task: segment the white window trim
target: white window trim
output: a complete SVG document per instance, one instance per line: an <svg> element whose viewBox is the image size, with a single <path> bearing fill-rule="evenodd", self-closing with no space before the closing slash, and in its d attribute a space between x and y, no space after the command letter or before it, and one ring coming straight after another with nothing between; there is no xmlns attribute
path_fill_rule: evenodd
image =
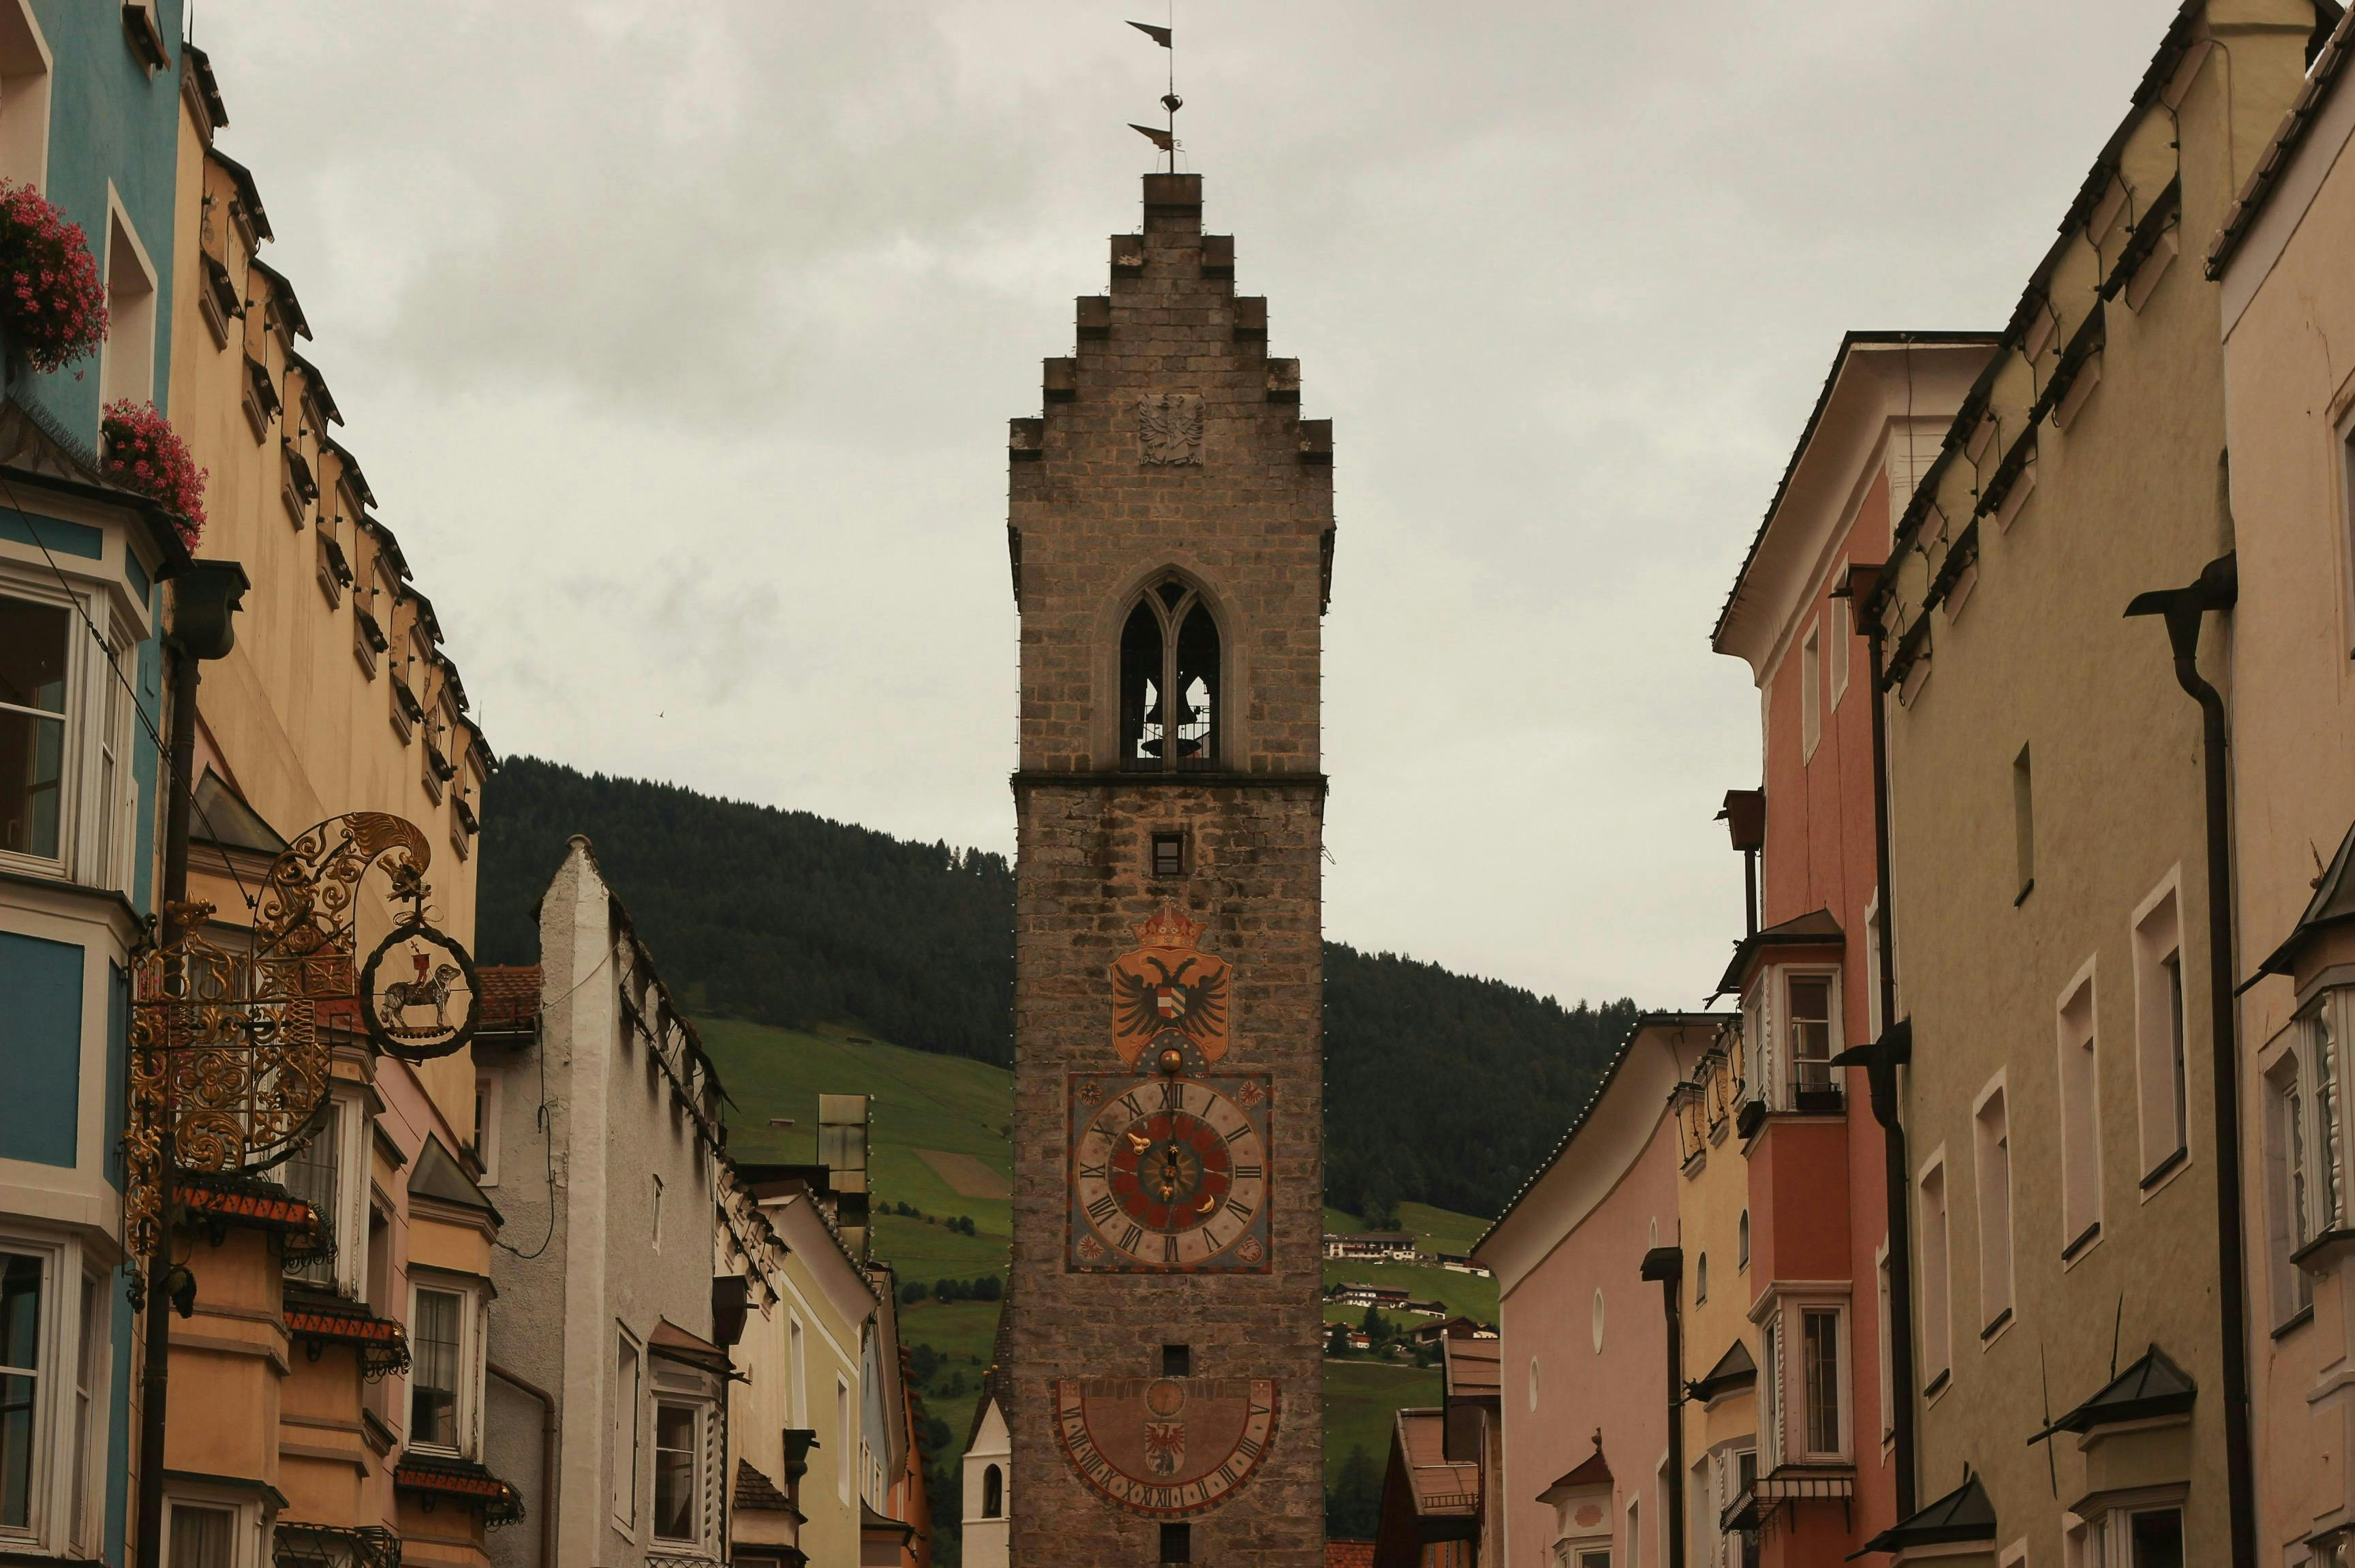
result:
<svg viewBox="0 0 2355 1568"><path fill-rule="evenodd" d="M2278 1330L2312 1307L2310 1277L2292 1260L2307 1240L2299 1222L2295 1185L2301 1174L2298 1168L2310 1131L2307 1124L2304 1051L2308 1034L2303 1014L2287 1024L2275 1042L2279 1048L2261 1053L2258 1067L2263 1107L2262 1139L2266 1203L2267 1288L2272 1297L2271 1324Z"/></svg>
<svg viewBox="0 0 2355 1568"><path fill-rule="evenodd" d="M56 61L29 0L0 0L6 6L11 21L22 27L38 63L35 68L7 74L0 92L0 102L15 102L22 98L24 120L19 126L28 144L22 156L0 165L0 176L25 181L45 195L48 188L48 173L50 139L51 93Z"/></svg>
<svg viewBox="0 0 2355 1568"><path fill-rule="evenodd" d="M2064 1273L2104 1244L2105 1219L2104 1152L2105 1141L2102 1110L2100 1046L2102 1032L2097 955L2087 960L2061 990L2054 1002L2056 1063L2061 1136L2062 1176L2060 1189L2061 1243ZM2078 1113L2071 1095L2073 1052L2083 1050L2092 1059L2090 1095L2083 1109L2091 1145L2092 1188L2089 1222L2071 1208L2070 1180L2072 1128ZM2082 996L2084 1005L2086 1043L2080 1044L2080 1032L2071 1027L2070 1015ZM2078 1244L2090 1230L2091 1238Z"/></svg>
<svg viewBox="0 0 2355 1568"><path fill-rule="evenodd" d="M156 399L155 368L156 336L161 327L162 302L158 270L111 179L107 187L107 230L105 249L101 257L103 283L112 313L114 292L113 267L114 239L119 235L127 244L146 284L147 303L144 327L135 339L119 319L111 324L109 335L101 347L98 375L101 406L122 395L153 405ZM112 373L118 344L124 349L144 355L133 389L116 389Z"/></svg>
<svg viewBox="0 0 2355 1568"><path fill-rule="evenodd" d="M477 1080L482 1107L474 1132L474 1153L483 1173L476 1183L488 1189L499 1185L499 1163L501 1119L503 1112L504 1077L496 1072L478 1072Z"/></svg>
<svg viewBox="0 0 2355 1568"><path fill-rule="evenodd" d="M373 1119L365 1088L338 1081L330 1085L329 1098L337 1108L336 1151L337 1189L336 1211L326 1216L336 1243L328 1283L336 1294L357 1303L368 1300L367 1252ZM267 1173L283 1186L287 1172L282 1163Z"/></svg>
<svg viewBox="0 0 2355 1568"><path fill-rule="evenodd" d="M837 1447L837 1491L839 1501L847 1506L853 1499L853 1486L857 1466L852 1456L859 1445L852 1442L854 1425L860 1413L847 1380L837 1373L836 1434Z"/></svg>
<svg viewBox="0 0 2355 1568"><path fill-rule="evenodd" d="M52 858L0 849L0 869L110 890L129 886L137 813L137 784L130 764L131 705L127 700L114 710L118 783L124 792L114 815L114 845L99 844L95 825L106 818L96 797L103 770L97 765L103 725L110 711L98 683L114 679L87 632L95 625L115 661L131 660L130 626L117 624L112 595L68 571L69 588L39 564L0 558L0 595L65 611L68 614L64 711L49 717L61 720L63 731L58 853Z"/></svg>
<svg viewBox="0 0 2355 1568"><path fill-rule="evenodd" d="M401 1408L404 1444L417 1452L473 1459L481 1453L481 1416L484 1402L485 1323L487 1298L485 1282L475 1277L433 1270L411 1261L407 1321L413 1346L419 1293L426 1289L461 1296L458 1383L452 1418L458 1442L449 1445L421 1443L409 1431L412 1405L406 1398Z"/></svg>
<svg viewBox="0 0 2355 1568"><path fill-rule="evenodd" d="M260 1501L235 1490L184 1481L172 1484L165 1498L163 1568L182 1568L170 1561L172 1513L181 1505L229 1512L234 1516L231 1539L231 1568L261 1568L266 1560L270 1521L263 1514Z"/></svg>
<svg viewBox="0 0 2355 1568"><path fill-rule="evenodd" d="M1837 965L1802 964L1773 967L1769 990L1770 1010L1779 1003L1778 1037L1786 1033L1797 1022L1789 990L1793 980L1822 978L1828 981L1827 1008L1828 1040L1827 1060L1838 1057L1846 1047L1843 1024L1844 1002L1841 969ZM1773 1041L1775 1050L1773 1107L1789 1111L1796 1106L1798 1057L1795 1041L1776 1037ZM1833 1069L1827 1085L1835 1090L1845 1090L1840 1070Z"/></svg>
<svg viewBox="0 0 2355 1568"><path fill-rule="evenodd" d="M1921 1369L1923 1390L1933 1403L1953 1386L1955 1364L1952 1315L1954 1290L1953 1249L1954 1197L1946 1147L1943 1143L1923 1160L1916 1172L1913 1198L1915 1209L1914 1236L1922 1252L1922 1264L1928 1262L1928 1231L1924 1193L1934 1177L1939 1182L1943 1208L1940 1242L1941 1298L1934 1304L1925 1289L1915 1303L1923 1329L1929 1328L1934 1306L1942 1310L1945 1344L1945 1362L1934 1367L1928 1363L1929 1335L1924 1331L1920 1348L1924 1353ZM1925 1267L1917 1273L1917 1278L1927 1272Z"/></svg>
<svg viewBox="0 0 2355 1568"><path fill-rule="evenodd" d="M2141 1201L2147 1202L2177 1179L2194 1161L2190 1147L2193 1122L2190 1067L2193 1029L2184 901L2181 896L2181 867L2179 862L2136 907L2126 925L2135 997L2134 1031L2139 1170ZM2171 900L2175 917L2174 951L2182 994L2186 1074L2183 1136L2179 1147L2172 1143L2172 1127L2161 1132L2152 1125L2152 1087L2147 1077L2152 1072L2151 1008L2167 1005L2163 996L2155 996L2144 955L2148 944L2142 930ZM2172 1106L2171 1059L2165 1066L2169 1082L2159 1086L2168 1105Z"/></svg>
<svg viewBox="0 0 2355 1568"><path fill-rule="evenodd" d="M1875 1252L1875 1276L1880 1430L1881 1445L1885 1449L1894 1442L1894 1380L1890 1266L1891 1250L1886 1233Z"/></svg>
<svg viewBox="0 0 2355 1568"><path fill-rule="evenodd" d="M2314 1176L2309 1184L2310 1223L2315 1236L2349 1228L2350 1212L2355 1212L2355 1200L2349 1185L2349 1126L2347 1072L2351 1054L2347 1048L2348 1010L2340 999L2349 993L2346 987L2325 987L2297 1012L2294 1020L2305 1120L2305 1156ZM2318 1026L2327 1028L2332 1059L2329 1064L2336 1103L2335 1125L2325 1125L2333 1113L2324 1105L2318 1081L2321 1053L2316 1037ZM2326 1211L2317 1202L2312 1185L2326 1177L2331 1179L2333 1205ZM2334 1151L2326 1160L2325 1150Z"/></svg>
<svg viewBox="0 0 2355 1568"><path fill-rule="evenodd" d="M1758 1403L1762 1475L1784 1464L1853 1464L1855 1456L1853 1316L1849 1284L1838 1280L1779 1283L1750 1313L1764 1351L1766 1332L1772 1328L1775 1343L1772 1383L1762 1354ZM1818 1450L1808 1446L1808 1388L1806 1363L1806 1313L1834 1312L1838 1319L1835 1352L1838 1359L1836 1408L1840 1442L1835 1450Z"/></svg>
<svg viewBox="0 0 2355 1568"><path fill-rule="evenodd" d="M2008 1069L1998 1070L1976 1095L1972 1104L1974 1168L1973 1200L1979 1243L1979 1343L1983 1354L2017 1323L2018 1290L2018 1225L2013 1150L2012 1104L2007 1090ZM1988 1299L1987 1215L1983 1202L1985 1174L1978 1167L1984 1152L1979 1147L1980 1118L1987 1104L2000 1096L2002 1100L2004 1157L2003 1214L2005 1222L2005 1298L1991 1310ZM1949 1237L1952 1230L1952 1189L1948 1190Z"/></svg>
<svg viewBox="0 0 2355 1568"><path fill-rule="evenodd" d="M661 1411L666 1407L691 1412L694 1423L690 1445L693 1498L689 1535L682 1538L659 1534L659 1509L650 1509L647 1540L663 1547L687 1546L698 1549L709 1545L707 1525L709 1515L710 1446L715 1428L710 1401L663 1392L649 1401L655 1420L648 1430L648 1448L656 1462L649 1467L651 1485L659 1488L659 1425Z"/></svg>
<svg viewBox="0 0 2355 1568"><path fill-rule="evenodd" d="M1869 1043L1879 1040L1886 1030L1882 1018L1880 976L1881 933L1879 921L1880 893L1877 885L1863 909L1865 972L1861 978L1866 989Z"/></svg>
<svg viewBox="0 0 2355 1568"><path fill-rule="evenodd" d="M1826 644L1825 650L1828 687L1827 714L1837 711L1849 685L1853 657L1853 622L1849 601L1845 596L1829 599L1826 620Z"/></svg>
<svg viewBox="0 0 2355 1568"><path fill-rule="evenodd" d="M610 1440L612 1467L609 1509L614 1527L625 1533L635 1533L641 1477L638 1456L645 1440L647 1379L645 1346L624 1326L618 1326L615 1340L615 1384L612 1399ZM632 1354L632 1377L629 1387L623 1386L618 1367L619 1352L626 1348Z"/></svg>
<svg viewBox="0 0 2355 1568"><path fill-rule="evenodd" d="M42 1316L36 1351L33 1435L48 1438L34 1446L27 1523L23 1530L0 1527L0 1546L62 1555L78 1545L98 1554L91 1534L103 1516L112 1405L112 1323L110 1310L97 1348L98 1360L85 1473L89 1485L81 1520L73 1517L76 1392L81 1325L94 1297L106 1298L112 1275L97 1264L76 1237L16 1226L0 1229L0 1250L39 1258L42 1271Z"/></svg>
<svg viewBox="0 0 2355 1568"><path fill-rule="evenodd" d="M1821 739L1825 709L1823 685L1822 624L1820 619L1810 621L1800 639L1799 672L1802 689L1801 717L1802 763L1811 761Z"/></svg>

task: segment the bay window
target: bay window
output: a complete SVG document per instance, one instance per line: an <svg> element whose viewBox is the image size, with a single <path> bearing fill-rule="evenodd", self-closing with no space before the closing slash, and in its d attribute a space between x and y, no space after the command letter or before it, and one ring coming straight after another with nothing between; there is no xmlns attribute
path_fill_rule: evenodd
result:
<svg viewBox="0 0 2355 1568"><path fill-rule="evenodd" d="M1809 1307L1801 1312L1806 1362L1805 1416L1806 1455L1810 1457L1835 1457L1844 1454L1842 1394L1843 1363L1840 1315L1837 1309Z"/></svg>
<svg viewBox="0 0 2355 1568"><path fill-rule="evenodd" d="M366 1104L355 1093L332 1090L312 1137L272 1173L288 1190L311 1204L325 1221L336 1244L329 1255L286 1265L286 1276L356 1301L367 1301L369 1262L367 1162L368 1157L370 1120Z"/></svg>
<svg viewBox="0 0 2355 1568"><path fill-rule="evenodd" d="M689 1542L698 1539L701 1514L699 1409L694 1405L664 1402L656 1403L655 1426L654 1533L656 1539Z"/></svg>
<svg viewBox="0 0 2355 1568"><path fill-rule="evenodd" d="M77 1243L64 1238L47 1240L29 1235L0 1237L0 1556L14 1550L45 1555L97 1554L101 1542L111 1355L110 1332L112 1300L104 1272L92 1273Z"/></svg>
<svg viewBox="0 0 2355 1568"><path fill-rule="evenodd" d="M133 707L123 684L130 649L118 636L95 648L82 614L103 628L110 613L106 595L93 595L82 605L52 584L0 576L0 868L71 878L90 885L115 890L128 883L138 790L129 762Z"/></svg>
<svg viewBox="0 0 2355 1568"><path fill-rule="evenodd" d="M55 862L62 858L66 723L71 612L69 607L0 595L0 848L14 856Z"/></svg>
<svg viewBox="0 0 2355 1568"><path fill-rule="evenodd" d="M481 1297L477 1285L434 1281L412 1286L409 1332L410 1346L409 1446L471 1458L476 1456L482 1370Z"/></svg>

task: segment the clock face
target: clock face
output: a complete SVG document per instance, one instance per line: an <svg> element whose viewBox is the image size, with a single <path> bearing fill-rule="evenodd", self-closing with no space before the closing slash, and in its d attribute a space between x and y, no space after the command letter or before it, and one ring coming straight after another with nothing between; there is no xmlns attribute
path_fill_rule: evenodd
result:
<svg viewBox="0 0 2355 1568"><path fill-rule="evenodd" d="M1069 1267L1078 1271L1263 1272L1268 1267L1268 1084L1267 1076L1103 1078L1075 1073L1071 1080L1071 1167Z"/></svg>

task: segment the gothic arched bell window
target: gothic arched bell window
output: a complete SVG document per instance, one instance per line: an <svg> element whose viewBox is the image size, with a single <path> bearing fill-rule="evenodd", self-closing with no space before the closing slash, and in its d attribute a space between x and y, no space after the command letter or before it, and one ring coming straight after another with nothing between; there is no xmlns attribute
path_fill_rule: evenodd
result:
<svg viewBox="0 0 2355 1568"><path fill-rule="evenodd" d="M996 1519L1003 1516L1003 1476L1000 1467L994 1464L985 1467L983 1481L982 1517L986 1519Z"/></svg>
<svg viewBox="0 0 2355 1568"><path fill-rule="evenodd" d="M1210 611L1189 583L1173 574L1158 581L1136 602L1124 625L1121 645L1121 767L1133 771L1207 769L1218 766L1221 709L1220 635Z"/></svg>

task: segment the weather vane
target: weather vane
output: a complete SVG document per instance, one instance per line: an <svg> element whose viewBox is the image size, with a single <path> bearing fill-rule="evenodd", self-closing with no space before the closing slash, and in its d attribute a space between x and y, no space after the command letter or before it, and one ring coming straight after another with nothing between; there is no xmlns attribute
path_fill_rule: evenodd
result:
<svg viewBox="0 0 2355 1568"><path fill-rule="evenodd" d="M1175 113L1184 104L1175 87L1174 64L1174 0L1170 0L1170 25L1156 25L1133 21L1128 24L1146 35L1168 53L1168 88L1160 101L1168 115L1167 128L1164 129L1131 123L1131 127L1147 138L1169 158L1169 172L1176 173L1177 140L1175 136Z"/></svg>

